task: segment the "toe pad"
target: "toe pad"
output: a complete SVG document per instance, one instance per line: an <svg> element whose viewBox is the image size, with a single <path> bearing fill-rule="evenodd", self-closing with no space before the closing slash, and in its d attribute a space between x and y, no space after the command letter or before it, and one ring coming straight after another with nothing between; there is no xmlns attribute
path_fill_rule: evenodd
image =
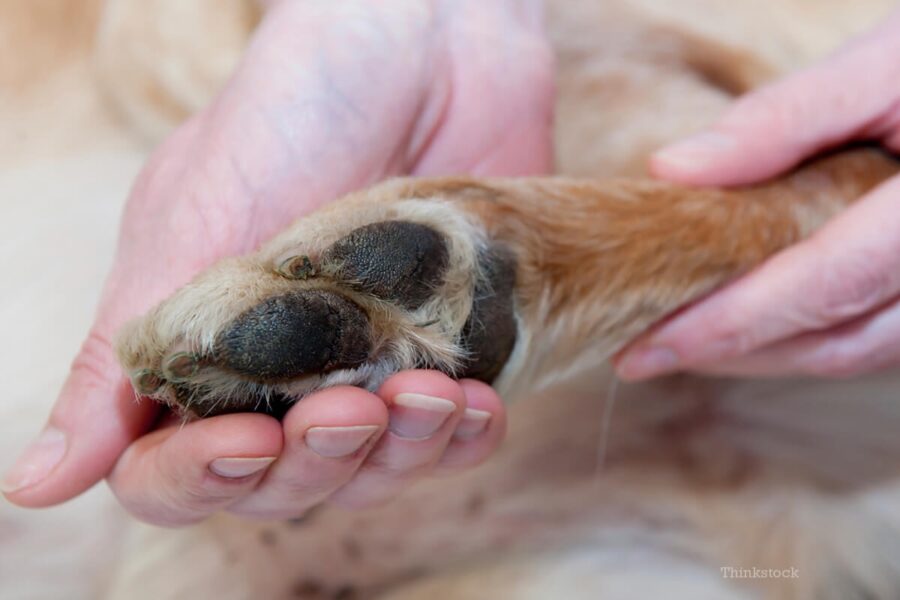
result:
<svg viewBox="0 0 900 600"><path fill-rule="evenodd" d="M439 286L448 265L449 254L446 242L442 235L430 227L422 224L404 221L384 221L358 228L336 243L325 253L324 260L338 265L338 276L359 291L365 291L385 300L393 301L408 309L418 308L433 295L435 287Z"/></svg>

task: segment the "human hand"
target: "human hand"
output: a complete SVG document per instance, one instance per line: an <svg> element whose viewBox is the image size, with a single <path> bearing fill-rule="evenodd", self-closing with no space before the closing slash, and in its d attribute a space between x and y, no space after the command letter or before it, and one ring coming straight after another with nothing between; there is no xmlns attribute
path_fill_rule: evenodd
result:
<svg viewBox="0 0 900 600"><path fill-rule="evenodd" d="M780 253L759 268L652 330L617 357L617 371L624 379L641 379L680 370L756 377L801 374L824 376L852 376L900 364L900 179L896 176L868 194L808 239ZM691 185L735 185L755 182L779 174L815 153L856 139L879 140L889 151L900 152L900 12L896 12L878 28L852 42L829 59L740 99L709 131L659 151L650 166L657 176Z"/></svg>
<svg viewBox="0 0 900 600"><path fill-rule="evenodd" d="M237 72L212 104L174 133L148 163L133 190L123 218L119 246L92 329L74 364L45 430L3 481L7 498L23 506L45 506L68 500L105 477L124 506L139 518L156 524L177 525L198 521L218 510L271 518L295 517L323 500L359 507L385 501L421 474L475 465L489 456L503 437L506 417L500 400L488 386L474 381L456 382L437 372L413 371L394 375L375 395L356 388L334 388L314 394L292 408L282 422L260 414L231 414L174 427L152 402L137 402L113 355L110 339L125 321L145 311L220 257L249 252L298 216L351 190L391 175L469 172L478 175L524 175L547 171L551 163L552 56L542 34L537 2L518 0L485 3L475 0L310 1L271 2Z"/></svg>

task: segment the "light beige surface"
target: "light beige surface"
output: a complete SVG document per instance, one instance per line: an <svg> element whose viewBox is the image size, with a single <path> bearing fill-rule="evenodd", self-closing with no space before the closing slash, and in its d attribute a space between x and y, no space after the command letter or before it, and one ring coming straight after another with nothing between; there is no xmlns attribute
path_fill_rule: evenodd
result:
<svg viewBox="0 0 900 600"><path fill-rule="evenodd" d="M10 94L0 104L6 111L0 114L0 261L0 281L4 282L0 300L0 325L4 342L0 357L0 377L6 383L0 401L0 469L6 470L19 450L40 429L64 379L70 363L90 323L115 244L119 212L145 153L111 117L91 85L86 62L74 63L18 99L16 112L9 112ZM0 599L96 598L112 571L126 517L103 484L65 506L39 511L18 510L0 497Z"/></svg>

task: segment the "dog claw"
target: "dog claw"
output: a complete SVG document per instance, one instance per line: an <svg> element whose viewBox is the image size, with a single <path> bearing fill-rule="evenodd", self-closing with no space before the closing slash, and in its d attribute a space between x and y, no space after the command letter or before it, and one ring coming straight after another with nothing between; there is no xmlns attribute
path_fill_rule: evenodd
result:
<svg viewBox="0 0 900 600"><path fill-rule="evenodd" d="M301 280L305 280L315 275L316 271L309 257L305 255L301 255L288 258L281 263L276 270L281 276L290 279Z"/></svg>
<svg viewBox="0 0 900 600"><path fill-rule="evenodd" d="M157 391L163 385L164 381L162 377L156 372L151 369L142 369L133 373L131 380L134 388L137 392L143 395L149 395Z"/></svg>
<svg viewBox="0 0 900 600"><path fill-rule="evenodd" d="M186 352L180 352L171 356L166 362L163 367L163 372L166 378L172 382L182 382L187 380L197 373L200 366L198 358L196 355Z"/></svg>

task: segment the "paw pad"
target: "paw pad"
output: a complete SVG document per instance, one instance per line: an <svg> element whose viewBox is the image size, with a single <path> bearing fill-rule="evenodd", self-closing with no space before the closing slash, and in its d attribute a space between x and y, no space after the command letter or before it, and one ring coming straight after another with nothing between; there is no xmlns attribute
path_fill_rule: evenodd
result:
<svg viewBox="0 0 900 600"><path fill-rule="evenodd" d="M203 286L183 293L200 293L183 315L166 315L169 323L190 318L193 335L172 331L152 336L154 349L137 354L142 358L127 363L135 391L152 396L200 416L248 410L282 414L297 397L339 381L374 388L392 371L424 365L447 369L448 373L491 381L507 361L516 336L513 301L515 259L497 249L480 252L477 267L453 275L455 282L472 276L473 289L447 284L451 263L451 238L432 226L405 220L377 221L354 229L327 247L307 249L308 255L294 250L278 264L247 261L231 263ZM451 318L442 296L474 292L468 322L444 328ZM452 269L470 268L465 254ZM442 322L440 331L415 331ZM454 305L452 319L463 320ZM466 358L455 362L454 350ZM215 306L205 302L215 297Z"/></svg>
<svg viewBox="0 0 900 600"><path fill-rule="evenodd" d="M342 295L325 290L305 290L269 298L237 317L219 336L216 342L215 359L223 368L262 382L286 381L309 373L324 373L335 369L359 366L368 358L371 345L368 317L361 307Z"/></svg>
<svg viewBox="0 0 900 600"><path fill-rule="evenodd" d="M357 229L331 246L322 257L322 261L336 266L336 276L358 291L368 292L381 299L395 302L405 308L416 309L431 297L436 287L441 283L449 262L449 253L446 242L441 234L431 227L417 223L402 221L384 221L370 224Z"/></svg>

